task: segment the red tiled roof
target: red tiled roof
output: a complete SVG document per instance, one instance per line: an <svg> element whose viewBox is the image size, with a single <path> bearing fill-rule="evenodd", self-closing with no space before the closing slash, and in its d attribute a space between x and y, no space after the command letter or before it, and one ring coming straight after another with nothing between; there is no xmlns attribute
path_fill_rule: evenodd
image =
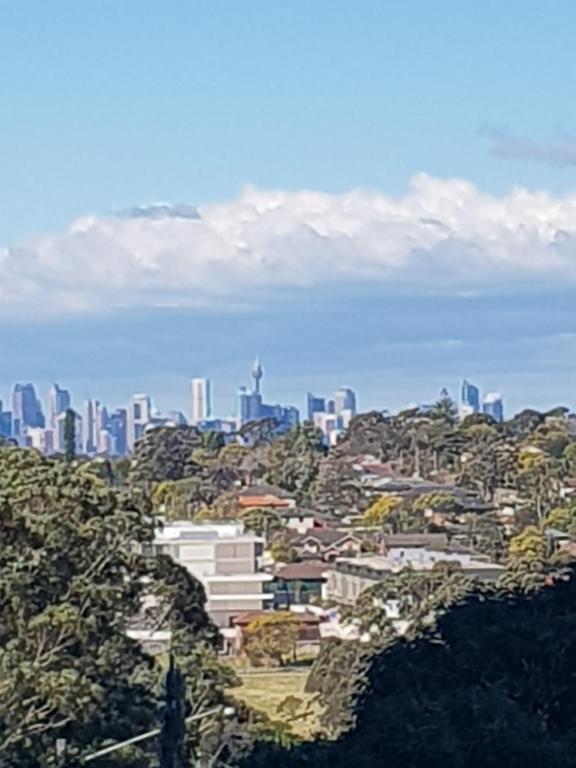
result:
<svg viewBox="0 0 576 768"><path fill-rule="evenodd" d="M271 495L264 495L260 496L241 496L238 500L240 507L246 508L273 507L286 508L290 506L290 501Z"/></svg>

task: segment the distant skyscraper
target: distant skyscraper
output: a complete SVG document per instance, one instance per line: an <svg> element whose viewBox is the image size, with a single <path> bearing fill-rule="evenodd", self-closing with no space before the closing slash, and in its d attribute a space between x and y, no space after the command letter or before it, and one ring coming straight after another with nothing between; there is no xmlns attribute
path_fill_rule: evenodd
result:
<svg viewBox="0 0 576 768"><path fill-rule="evenodd" d="M144 394L139 394L133 396L128 408L127 417L127 445L128 451L132 452L137 441L144 435L145 429L151 420L151 401L149 396Z"/></svg>
<svg viewBox="0 0 576 768"><path fill-rule="evenodd" d="M5 411L0 408L0 435L4 437L12 437L13 433L12 426L12 411Z"/></svg>
<svg viewBox="0 0 576 768"><path fill-rule="evenodd" d="M54 430L56 425L56 420L59 415L67 410L71 407L71 400L70 391L60 388L58 384L54 384L51 388L49 394L50 406L49 425L52 430Z"/></svg>
<svg viewBox="0 0 576 768"><path fill-rule="evenodd" d="M263 409L262 397L259 393L253 392L249 392L246 387L240 387L237 396L237 418L240 426L250 421L258 420L267 416Z"/></svg>
<svg viewBox="0 0 576 768"><path fill-rule="evenodd" d="M483 412L492 417L496 422L504 422L504 409L502 397L498 392L488 392L483 401Z"/></svg>
<svg viewBox="0 0 576 768"><path fill-rule="evenodd" d="M239 426L241 426L249 420L248 416L249 412L249 402L250 394L245 386L241 386L238 390L237 397L237 403L236 414Z"/></svg>
<svg viewBox="0 0 576 768"><path fill-rule="evenodd" d="M479 388L466 380L462 381L461 394L461 405L471 409L473 413L478 413L480 410L480 392Z"/></svg>
<svg viewBox="0 0 576 768"><path fill-rule="evenodd" d="M349 411L353 417L356 413L356 395L354 391L346 387L338 389L334 395L334 408L336 415L344 411Z"/></svg>
<svg viewBox="0 0 576 768"><path fill-rule="evenodd" d="M207 420L212 417L212 400L211 383L209 379L205 378L194 378L191 383L192 387L192 424L194 425Z"/></svg>
<svg viewBox="0 0 576 768"><path fill-rule="evenodd" d="M308 392L307 399L307 417L309 422L314 422L314 415L317 413L321 413L326 411L326 403L325 398L316 396Z"/></svg>
<svg viewBox="0 0 576 768"><path fill-rule="evenodd" d="M116 455L124 456L127 452L127 412L125 408L121 408L116 410L109 416L107 426L111 440L111 452Z"/></svg>
<svg viewBox="0 0 576 768"><path fill-rule="evenodd" d="M97 444L99 428L99 415L100 403L96 400L87 400L85 403L83 420L84 432L84 452L89 455L93 454L97 452Z"/></svg>
<svg viewBox="0 0 576 768"><path fill-rule="evenodd" d="M40 402L37 397L33 384L29 383L23 384L19 383L14 386L12 398L13 404L13 433L15 437L19 438L23 436L26 427L45 427L45 421Z"/></svg>

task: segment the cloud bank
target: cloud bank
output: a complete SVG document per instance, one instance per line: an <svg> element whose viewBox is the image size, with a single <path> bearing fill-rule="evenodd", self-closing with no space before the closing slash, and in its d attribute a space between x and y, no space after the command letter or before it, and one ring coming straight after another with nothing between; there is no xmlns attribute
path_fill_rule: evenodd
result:
<svg viewBox="0 0 576 768"><path fill-rule="evenodd" d="M410 291L483 292L508 286L543 284L562 285L576 281L576 194L562 197L517 188L501 198L484 194L466 180L442 180L418 174L404 197L392 198L376 192L357 190L337 195L305 191L294 192L245 189L236 200L197 207L162 204L138 207L117 216L89 216L74 222L67 232L39 237L22 246L0 249L0 312L85 312L124 307L220 307L256 303L270 292L306 287L346 291L349 286L367 284Z"/></svg>
<svg viewBox="0 0 576 768"><path fill-rule="evenodd" d="M531 139L523 138L506 131L489 131L488 135L491 141L491 152L494 156L506 159L517 159L540 163L557 168L568 168L576 165L576 136L568 136L559 141L547 143L535 141Z"/></svg>

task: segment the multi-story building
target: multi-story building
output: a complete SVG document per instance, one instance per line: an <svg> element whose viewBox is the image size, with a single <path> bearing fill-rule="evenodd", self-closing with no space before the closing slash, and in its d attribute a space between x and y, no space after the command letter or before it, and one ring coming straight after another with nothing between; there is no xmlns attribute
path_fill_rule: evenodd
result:
<svg viewBox="0 0 576 768"><path fill-rule="evenodd" d="M326 402L325 398L316 396L311 393L307 393L307 418L309 422L314 422L314 415L317 413L321 413L326 411Z"/></svg>
<svg viewBox="0 0 576 768"><path fill-rule="evenodd" d="M54 430L56 426L56 421L58 416L63 413L71 407L71 396L69 391L61 388L56 382L50 389L49 394L50 408L49 425L52 430Z"/></svg>
<svg viewBox="0 0 576 768"><path fill-rule="evenodd" d="M479 388L468 381L464 380L461 387L461 401L462 411L468 413L478 413L480 410L480 392Z"/></svg>
<svg viewBox="0 0 576 768"><path fill-rule="evenodd" d="M129 452L133 451L136 443L144 434L147 426L151 420L152 416L151 400L149 396L144 394L138 394L133 396L128 407L127 416L127 448Z"/></svg>
<svg viewBox="0 0 576 768"><path fill-rule="evenodd" d="M124 456L127 452L127 411L123 408L118 408L108 418L107 427L110 437L110 451L113 455Z"/></svg>
<svg viewBox="0 0 576 768"><path fill-rule="evenodd" d="M273 579L269 574L259 572L258 565L264 544L263 539L245 532L243 524L235 522L223 524L198 524L188 521L167 522L157 533L154 542L154 552L169 555L202 582L206 591L207 601L207 611L224 636L236 637L232 619L245 612L262 610L268 605L274 596L264 591L264 585Z"/></svg>
<svg viewBox="0 0 576 768"><path fill-rule="evenodd" d="M352 416L356 415L356 395L354 391L347 387L342 387L335 392L333 400L334 400L334 409L336 414L341 414L344 412L350 412Z"/></svg>
<svg viewBox="0 0 576 768"><path fill-rule="evenodd" d="M262 398L261 394L255 392L251 392L243 386L239 388L237 396L237 413L239 425L242 425L250 421L258 420L263 418L262 411Z"/></svg>
<svg viewBox="0 0 576 768"><path fill-rule="evenodd" d="M44 429L40 427L26 427L23 442L26 447L30 447L48 456L55 453L54 444L54 431L51 429Z"/></svg>
<svg viewBox="0 0 576 768"><path fill-rule="evenodd" d="M99 452L99 448L98 444L100 431L105 428L105 423L103 420L103 413L101 405L98 400L88 400L85 402L84 415L84 450L86 454L91 455Z"/></svg>
<svg viewBox="0 0 576 768"><path fill-rule="evenodd" d="M342 432L349 427L350 422L357 412L357 402L356 393L348 387L342 387L335 392L333 398L329 399L320 398L310 394L308 396L308 411L309 419L321 430L328 445L334 445Z"/></svg>
<svg viewBox="0 0 576 768"><path fill-rule="evenodd" d="M3 410L3 403L0 399L0 436L8 438L12 436L12 412Z"/></svg>
<svg viewBox="0 0 576 768"><path fill-rule="evenodd" d="M206 378L195 378L191 380L192 396L192 424L196 425L211 418L212 414L212 389L210 380Z"/></svg>
<svg viewBox="0 0 576 768"><path fill-rule="evenodd" d="M431 550L425 547L399 547L388 549L386 555L371 555L337 560L332 570L328 572L325 599L342 604L353 604L362 592L407 567L417 571L429 571L440 563L452 563L459 566L463 574L489 581L499 578L504 571L504 567L468 553Z"/></svg>
<svg viewBox="0 0 576 768"><path fill-rule="evenodd" d="M17 438L24 437L26 427L45 427L45 421L40 401L37 397L33 384L29 383L17 383L13 388L12 402L13 436Z"/></svg>
<svg viewBox="0 0 576 768"><path fill-rule="evenodd" d="M493 418L497 422L504 422L504 408L502 396L497 392L488 392L483 401L483 412Z"/></svg>

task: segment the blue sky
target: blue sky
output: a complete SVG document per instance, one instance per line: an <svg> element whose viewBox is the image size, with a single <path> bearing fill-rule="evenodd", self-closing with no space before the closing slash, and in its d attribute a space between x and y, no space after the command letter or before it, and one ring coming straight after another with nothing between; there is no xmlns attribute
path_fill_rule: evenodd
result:
<svg viewBox="0 0 576 768"><path fill-rule="evenodd" d="M117 403L136 390L149 389L161 407L187 407L187 378L200 373L214 377L223 412L232 410L232 395L254 353L264 356L270 397L299 401L306 389L329 390L343 383L357 387L363 406L396 407L413 399L431 399L444 383L454 390L462 375L477 379L485 388L502 390L510 406L573 404L576 379L574 210L576 103L571 97L576 78L573 38L576 8L569 2L433 0L396 3L293 0L289 3L174 0L159 2L0 0L0 250L0 315L0 397L16 379L33 379L44 389L54 378L73 387L78 398L92 394ZM188 232L178 221L160 232L155 224L119 231L113 212L157 201L198 205L210 231L188 245ZM466 210L447 246L420 232L392 230L397 219L430 218L452 228L459 199ZM390 202L404 199L418 173L434 180L463 179L477 194L432 181L418 188L415 201L383 214ZM283 219L258 221L246 232L246 211L274 207L277 196L265 191L281 191ZM390 277L391 264L408 239L415 244L400 276ZM334 218L352 245L348 253L342 236L333 250L310 242L318 233L334 245ZM434 253L433 272L444 276L429 286L421 276L422 254ZM327 194L321 226L310 219L319 201L299 191L312 189ZM376 266L364 253L389 237L391 245ZM548 239L556 244L529 269L525 267ZM161 260L147 251L159 237L165 238ZM156 276L164 269L176 275L170 285ZM80 236L68 237L71 225L80 218ZM259 263L273 264L265 275L255 270ZM546 190L549 200L541 206L537 191ZM245 265L243 247L257 256ZM532 197L509 197L516 187ZM345 196L362 190L360 204ZM247 185L263 194L243 196ZM526 220L530 238L519 236ZM364 234L354 241L357 220ZM548 229L542 234L539 210Z"/></svg>

